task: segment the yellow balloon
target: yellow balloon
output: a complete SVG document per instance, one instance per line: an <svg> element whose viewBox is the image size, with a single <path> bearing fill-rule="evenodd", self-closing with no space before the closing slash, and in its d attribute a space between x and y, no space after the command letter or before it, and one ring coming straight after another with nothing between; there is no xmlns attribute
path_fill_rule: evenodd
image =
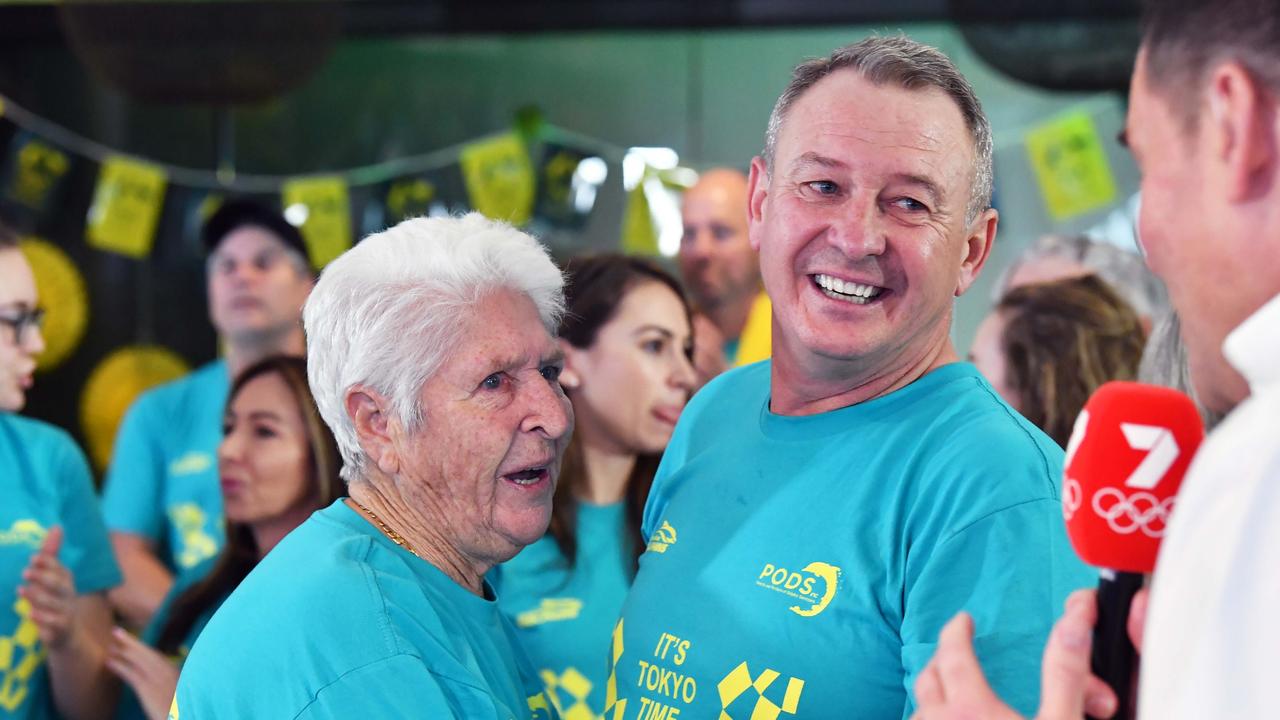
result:
<svg viewBox="0 0 1280 720"><path fill-rule="evenodd" d="M20 246L34 273L40 305L47 310L42 332L47 347L37 360L37 370L42 373L57 367L72 355L82 340L88 325L89 313L88 293L84 278L68 255L53 243L33 236L22 240Z"/></svg>
<svg viewBox="0 0 1280 720"><path fill-rule="evenodd" d="M117 349L101 361L90 374L81 393L80 412L81 425L89 447L89 456L98 470L104 470L109 463L116 433L125 413L139 395L152 387L177 378L187 373L189 368L184 359L165 347L135 345Z"/></svg>

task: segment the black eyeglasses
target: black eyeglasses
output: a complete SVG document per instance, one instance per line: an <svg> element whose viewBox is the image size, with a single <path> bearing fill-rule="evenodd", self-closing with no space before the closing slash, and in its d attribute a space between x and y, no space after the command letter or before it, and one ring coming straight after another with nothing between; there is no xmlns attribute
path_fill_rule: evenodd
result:
<svg viewBox="0 0 1280 720"><path fill-rule="evenodd" d="M41 328L45 317L45 310L41 308L33 308L31 309L22 309L13 314L0 312L0 322L11 327L14 333L14 344L23 345L28 337L29 330L33 328Z"/></svg>

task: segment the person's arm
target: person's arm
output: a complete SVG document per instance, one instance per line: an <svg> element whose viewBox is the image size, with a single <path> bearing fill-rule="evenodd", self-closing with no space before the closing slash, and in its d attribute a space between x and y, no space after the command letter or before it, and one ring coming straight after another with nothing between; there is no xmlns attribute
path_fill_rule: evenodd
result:
<svg viewBox="0 0 1280 720"><path fill-rule="evenodd" d="M174 577L155 554L153 543L147 538L134 533L119 531L109 532L111 546L124 577L124 582L109 593L111 604L130 628L137 629L145 627L173 585Z"/></svg>
<svg viewBox="0 0 1280 720"><path fill-rule="evenodd" d="M107 660L109 668L132 688L146 717L150 720L165 720L175 693L179 672L178 666L163 654L140 641L122 628L116 627Z"/></svg>
<svg viewBox="0 0 1280 720"><path fill-rule="evenodd" d="M57 559L63 538L62 527L55 527L47 535L39 551L34 555L23 573L23 583L18 594L30 604L30 618L37 626L41 641L47 650L46 664L55 706L61 715L71 720L95 720L109 718L119 686L106 668L105 654L112 620L109 606L102 592L77 596L71 572Z"/></svg>
<svg viewBox="0 0 1280 720"><path fill-rule="evenodd" d="M131 629L139 630L145 627L172 585L174 576L157 555L156 546L164 531L164 511L161 503L165 459L156 442L157 434L165 429L156 427L158 412L153 396L148 394L141 397L130 409L122 422L113 447L113 456L104 484L102 501L103 515L110 534L112 549L124 575L124 582L109 593L110 603Z"/></svg>

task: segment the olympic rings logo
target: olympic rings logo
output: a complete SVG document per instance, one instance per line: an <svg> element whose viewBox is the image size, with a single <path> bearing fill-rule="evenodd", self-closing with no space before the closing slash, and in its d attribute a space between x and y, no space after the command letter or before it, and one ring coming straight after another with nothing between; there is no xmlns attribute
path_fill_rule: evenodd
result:
<svg viewBox="0 0 1280 720"><path fill-rule="evenodd" d="M1064 516L1067 521L1071 521L1075 513L1082 504L1082 489L1079 481L1069 477L1064 480L1062 499Z"/></svg>
<svg viewBox="0 0 1280 720"><path fill-rule="evenodd" d="M1105 519L1112 530L1120 534L1130 534L1139 530L1149 537L1158 539L1163 536L1169 515L1172 510L1175 498L1171 496L1162 501L1150 492L1139 491L1127 496L1121 491L1115 488L1103 488L1094 494L1092 502L1093 509L1101 518Z"/></svg>

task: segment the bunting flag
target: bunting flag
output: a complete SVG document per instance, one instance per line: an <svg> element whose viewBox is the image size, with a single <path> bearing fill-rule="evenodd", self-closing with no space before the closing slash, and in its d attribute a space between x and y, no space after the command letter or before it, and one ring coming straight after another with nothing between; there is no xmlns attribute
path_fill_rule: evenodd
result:
<svg viewBox="0 0 1280 720"><path fill-rule="evenodd" d="M654 256L658 255L658 235L645 189L646 182L642 179L629 193L623 219L622 236L622 249L625 254ZM646 167L643 177L648 178L651 171Z"/></svg>
<svg viewBox="0 0 1280 720"><path fill-rule="evenodd" d="M321 269L352 246L352 233L347 182L337 175L324 177L300 178L286 182L282 189L282 197L287 219L296 215L306 217L299 225L306 243L310 260L314 268ZM295 212L299 208L306 212Z"/></svg>
<svg viewBox="0 0 1280 720"><path fill-rule="evenodd" d="M105 159L102 165L98 181L88 215L86 238L91 247L142 260L150 254L165 194L166 174L163 169L153 165L121 156Z"/></svg>
<svg viewBox="0 0 1280 720"><path fill-rule="evenodd" d="M584 162L589 161L602 169L607 167L604 160L590 153L549 141L544 146L538 173L534 216L558 228L577 230L583 227L593 208L596 194L605 177L592 178L581 172Z"/></svg>
<svg viewBox="0 0 1280 720"><path fill-rule="evenodd" d="M1115 202L1117 194L1113 176L1091 115L1084 112L1073 112L1059 117L1031 131L1026 138L1027 151L1048 211L1053 220L1061 221L1107 207Z"/></svg>
<svg viewBox="0 0 1280 720"><path fill-rule="evenodd" d="M521 226L529 221L533 208L535 179L527 150L523 142L513 132L470 144L462 149L459 159L472 207L488 217Z"/></svg>
<svg viewBox="0 0 1280 720"><path fill-rule="evenodd" d="M60 149L29 132L21 131L14 137L0 173L0 194L5 200L24 207L38 216L43 214L54 206L71 166L71 157Z"/></svg>

